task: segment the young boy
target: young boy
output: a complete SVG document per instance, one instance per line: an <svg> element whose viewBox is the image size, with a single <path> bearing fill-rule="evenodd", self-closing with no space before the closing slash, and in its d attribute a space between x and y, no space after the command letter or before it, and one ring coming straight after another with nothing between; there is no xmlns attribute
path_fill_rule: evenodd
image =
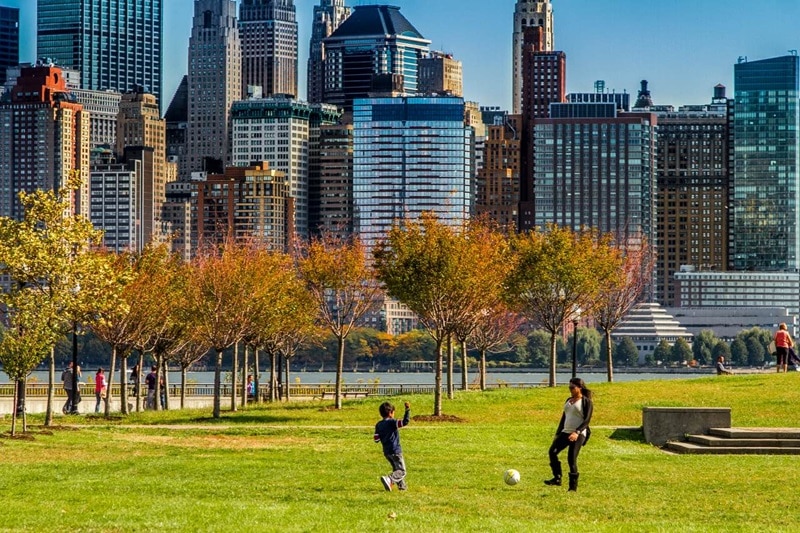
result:
<svg viewBox="0 0 800 533"><path fill-rule="evenodd" d="M390 402L385 402L379 406L379 411L383 419L376 424L374 437L374 441L382 444L384 454L394 471L388 476L381 476L381 481L386 491L391 491L393 484L396 484L399 490L406 490L407 486L404 480L406 474L406 470L399 437L399 428L409 425L410 417L410 402L404 402L405 413L402 421L394 418L395 407Z"/></svg>

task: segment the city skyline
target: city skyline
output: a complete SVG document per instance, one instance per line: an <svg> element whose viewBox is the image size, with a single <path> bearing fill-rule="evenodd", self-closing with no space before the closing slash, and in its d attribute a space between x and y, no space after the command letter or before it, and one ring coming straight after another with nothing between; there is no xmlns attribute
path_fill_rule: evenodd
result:
<svg viewBox="0 0 800 533"><path fill-rule="evenodd" d="M607 89L635 94L642 79L648 79L655 104L695 104L710 101L714 84L724 83L732 96L734 64L741 55L753 60L785 55L800 47L794 23L800 16L800 3L771 0L761 2L754 10L750 1L730 0L721 9L718 3L678 0L668 3L646 3L633 0L615 0L613 9L598 10L592 0L553 0L555 48L567 53L567 92L592 92L594 80L605 80ZM348 5L387 4L400 6L402 12L432 44L431 49L450 53L463 62L465 98L487 106L511 107L511 45L515 0L494 0L492 9L477 10L486 3L475 0L396 0L385 2L353 0ZM165 2L164 15L164 69L165 74L162 109L166 108L186 70L194 0ZM0 6L20 7L20 61L27 62L36 60L36 2L29 0L0 0ZM299 30L299 97L306 98L306 67L313 10L318 0L295 0Z"/></svg>

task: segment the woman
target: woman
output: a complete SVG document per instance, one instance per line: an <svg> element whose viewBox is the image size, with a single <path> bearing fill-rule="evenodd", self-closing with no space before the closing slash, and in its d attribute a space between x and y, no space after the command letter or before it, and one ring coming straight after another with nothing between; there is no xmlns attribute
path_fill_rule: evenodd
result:
<svg viewBox="0 0 800 533"><path fill-rule="evenodd" d="M593 410L593 405L591 400L592 392L587 389L583 380L579 378L572 378L569 383L570 397L564 404L563 413L554 439L549 450L549 457L553 478L544 482L546 485L561 486L562 482L562 467L557 455L565 448L568 448L569 482L569 491L577 491L579 474L577 464L577 459L581 448L588 437L589 427Z"/></svg>
<svg viewBox="0 0 800 533"><path fill-rule="evenodd" d="M106 386L107 388L106 379L104 374L104 370L102 367L97 370L95 378L95 388L96 400L95 413L99 413L100 409L101 401L105 398L106 394Z"/></svg>
<svg viewBox="0 0 800 533"><path fill-rule="evenodd" d="M777 356L777 372L786 372L788 369L788 361L789 349L794 347L794 344L788 332L786 323L781 323L778 330L775 335L774 339Z"/></svg>

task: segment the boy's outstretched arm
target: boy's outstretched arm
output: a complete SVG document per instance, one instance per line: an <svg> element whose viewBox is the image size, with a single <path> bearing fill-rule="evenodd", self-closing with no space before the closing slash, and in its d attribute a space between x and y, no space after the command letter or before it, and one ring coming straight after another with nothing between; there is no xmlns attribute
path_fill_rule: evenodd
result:
<svg viewBox="0 0 800 533"><path fill-rule="evenodd" d="M405 408L405 412L402 421L398 423L398 427L402 427L408 425L410 421L410 405L409 401L404 403Z"/></svg>

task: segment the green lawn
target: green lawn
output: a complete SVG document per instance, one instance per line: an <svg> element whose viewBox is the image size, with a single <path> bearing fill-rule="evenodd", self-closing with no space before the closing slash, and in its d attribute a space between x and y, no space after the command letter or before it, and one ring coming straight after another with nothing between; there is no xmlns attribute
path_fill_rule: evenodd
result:
<svg viewBox="0 0 800 533"><path fill-rule="evenodd" d="M384 492L378 478L389 469L378 445L371 441L380 398L347 402L341 411L330 410L331 402L299 402L228 413L219 421L210 421L210 410L139 414L111 421L93 417L59 417L53 430L37 426L42 420L33 417L33 439L0 439L0 531L570 531L795 531L800 520L796 471L800 456L684 456L668 454L642 442L640 434L620 427L640 425L642 406L731 406L735 426L800 426L800 373L594 385L596 396L592 439L581 454L581 480L578 494L541 484L550 476L546 451L556 426L567 388L458 393L444 404L444 413L462 418L461 422L414 421L400 433L409 471L407 492ZM393 398L400 411L403 399L412 401L412 416L431 414L431 396ZM512 488L501 480L506 468L519 469L523 480Z"/></svg>

